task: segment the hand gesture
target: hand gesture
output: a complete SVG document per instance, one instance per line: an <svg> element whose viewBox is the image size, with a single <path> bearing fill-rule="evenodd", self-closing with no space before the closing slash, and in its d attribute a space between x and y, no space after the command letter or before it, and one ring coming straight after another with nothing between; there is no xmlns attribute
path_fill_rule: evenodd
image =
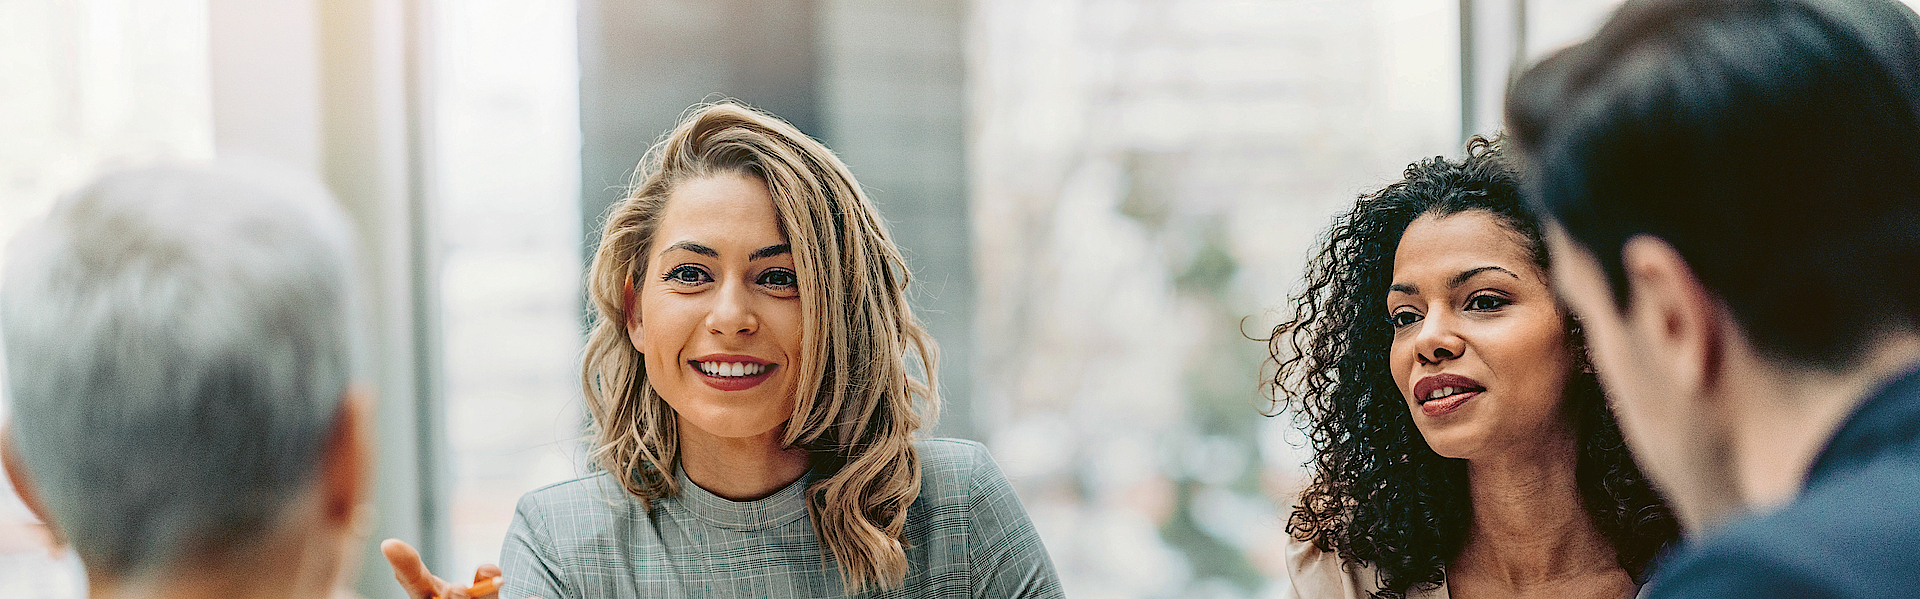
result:
<svg viewBox="0 0 1920 599"><path fill-rule="evenodd" d="M387 559L397 581L411 599L497 599L499 587L502 581L499 567L492 564L485 564L476 569L473 585L457 585L449 583L431 574L425 566L416 550L406 543L397 539L388 539L381 544L382 553Z"/></svg>

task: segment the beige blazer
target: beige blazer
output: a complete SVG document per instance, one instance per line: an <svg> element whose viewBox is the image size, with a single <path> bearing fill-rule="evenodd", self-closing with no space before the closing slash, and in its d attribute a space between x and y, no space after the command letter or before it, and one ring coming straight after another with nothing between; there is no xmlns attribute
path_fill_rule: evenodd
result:
<svg viewBox="0 0 1920 599"><path fill-rule="evenodd" d="M1377 573L1371 565L1356 565L1347 563L1332 552L1321 551L1311 543L1289 538L1286 550L1287 566L1280 582L1281 586L1278 597L1285 599L1369 599L1379 588ZM1443 581L1438 588L1427 590L1413 590L1406 594L1407 599L1451 599L1446 585ZM1646 599L1647 587L1642 586L1636 594L1636 599Z"/></svg>
<svg viewBox="0 0 1920 599"><path fill-rule="evenodd" d="M1333 552L1320 550L1311 543L1290 538L1286 548L1287 567L1280 582L1281 586L1278 596L1284 599L1368 599L1380 588L1375 569L1369 565L1348 563ZM1451 599L1446 586L1443 582L1437 589L1425 590L1415 589L1407 594L1407 599Z"/></svg>

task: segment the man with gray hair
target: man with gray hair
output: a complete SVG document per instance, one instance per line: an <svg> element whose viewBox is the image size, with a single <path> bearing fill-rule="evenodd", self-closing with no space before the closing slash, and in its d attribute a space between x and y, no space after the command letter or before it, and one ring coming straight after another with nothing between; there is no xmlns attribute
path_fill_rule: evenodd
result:
<svg viewBox="0 0 1920 599"><path fill-rule="evenodd" d="M341 568L353 559L370 465L367 399L352 387L351 228L319 185L230 166L151 168L109 174L56 203L48 216L14 239L0 284L0 341L4 342L12 411L8 429L0 432L0 454L19 494L61 540L73 546L84 564L91 597L251 597L326 596L338 588Z"/></svg>

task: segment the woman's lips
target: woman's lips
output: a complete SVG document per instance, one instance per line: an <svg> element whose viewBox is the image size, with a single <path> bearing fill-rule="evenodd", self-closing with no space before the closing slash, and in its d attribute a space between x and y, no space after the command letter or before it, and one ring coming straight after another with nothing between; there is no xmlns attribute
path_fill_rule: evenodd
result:
<svg viewBox="0 0 1920 599"><path fill-rule="evenodd" d="M1469 377L1448 373L1442 373L1420 379L1414 386L1414 398L1424 414L1429 417L1438 417L1452 412L1485 390L1484 386Z"/></svg>
<svg viewBox="0 0 1920 599"><path fill-rule="evenodd" d="M1423 414L1428 417L1439 417L1453 412L1478 395L1481 391L1475 390L1450 395L1437 399L1426 401L1420 404L1420 408Z"/></svg>
<svg viewBox="0 0 1920 599"><path fill-rule="evenodd" d="M731 355L722 359L707 359L707 361L687 361L687 369L691 369L708 387L725 392L740 392L754 388L772 376L781 366L770 363L761 363L755 359L740 359ZM740 376L730 376L730 374L716 374L707 371L729 372L742 371L757 372Z"/></svg>

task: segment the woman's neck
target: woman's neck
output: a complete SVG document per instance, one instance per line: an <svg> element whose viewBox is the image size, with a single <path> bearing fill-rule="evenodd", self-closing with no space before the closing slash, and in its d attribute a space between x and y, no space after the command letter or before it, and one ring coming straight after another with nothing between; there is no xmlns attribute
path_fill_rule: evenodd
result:
<svg viewBox="0 0 1920 599"><path fill-rule="evenodd" d="M680 462L689 479L707 491L732 501L751 501L769 496L797 480L810 468L806 450L781 446L785 427L778 427L755 437L733 438L715 436L690 425L683 420L679 424Z"/></svg>
<svg viewBox="0 0 1920 599"><path fill-rule="evenodd" d="M1621 597L1632 595L1633 583L1618 565L1614 549L1593 525L1585 509L1577 487L1575 441L1570 438L1496 458L1469 461L1468 477L1473 516L1465 546L1449 568L1450 593L1459 598L1462 585L1478 591L1468 595L1517 596L1578 596ZM1563 595L1568 586L1597 592Z"/></svg>

